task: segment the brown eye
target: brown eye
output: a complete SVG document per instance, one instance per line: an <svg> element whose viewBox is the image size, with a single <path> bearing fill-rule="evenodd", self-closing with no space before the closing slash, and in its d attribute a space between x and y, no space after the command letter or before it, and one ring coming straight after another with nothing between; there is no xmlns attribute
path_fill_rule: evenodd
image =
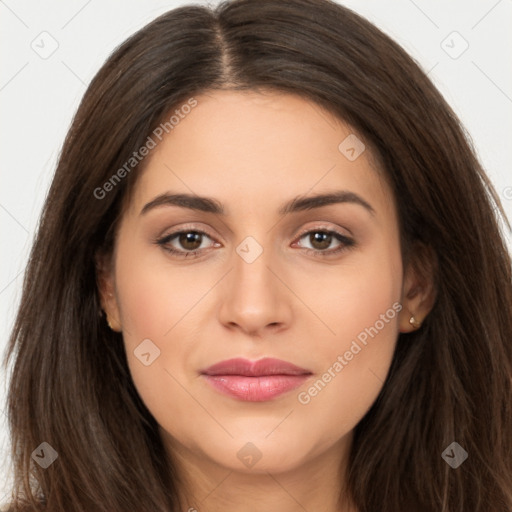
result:
<svg viewBox="0 0 512 512"><path fill-rule="evenodd" d="M212 240L208 234L201 231L192 230L188 229L172 233L154 241L155 243L174 255L186 257L194 256L208 248L209 246L201 247L206 238ZM214 242L211 246L215 245Z"/></svg>
<svg viewBox="0 0 512 512"><path fill-rule="evenodd" d="M200 248L202 240L202 234L197 232L189 231L191 232L183 232L179 234L178 238L178 242L184 249L191 250L196 250Z"/></svg>
<svg viewBox="0 0 512 512"><path fill-rule="evenodd" d="M309 233L309 238L310 242L314 249L321 250L328 249L331 243L333 238L332 234L327 232L317 231Z"/></svg>
<svg viewBox="0 0 512 512"><path fill-rule="evenodd" d="M352 239L335 231L324 229L318 229L305 232L299 237L299 240L306 239L310 247L299 244L306 251L316 256L331 256L340 253L346 249L355 246L355 241ZM332 242L337 242L337 246L331 247Z"/></svg>

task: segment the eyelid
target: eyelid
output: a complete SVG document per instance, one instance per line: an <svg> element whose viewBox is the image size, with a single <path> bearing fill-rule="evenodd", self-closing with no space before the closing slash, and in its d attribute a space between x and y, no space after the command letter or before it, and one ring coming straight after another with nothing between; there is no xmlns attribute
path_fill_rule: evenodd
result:
<svg viewBox="0 0 512 512"><path fill-rule="evenodd" d="M184 232L195 232L206 235L213 240L219 237L213 235L209 232L207 228L200 227L196 224L184 224L186 225L181 225L175 230L171 231L167 234L162 235L157 237L157 240L159 240L170 237L180 234Z"/></svg>
<svg viewBox="0 0 512 512"><path fill-rule="evenodd" d="M179 257L193 256L208 251L218 245L216 238L209 233L207 229L197 228L197 225L190 224L188 225L182 225L174 231L156 238L153 242ZM293 243L297 242L306 235L315 232L320 231L332 234L342 245L336 249L331 249L322 251L305 247L301 247L306 253L312 253L317 256L323 257L327 257L331 255L335 255L352 246L357 245L351 234L347 235L341 233L339 229L325 224L318 224L304 228L295 236ZM193 232L205 235L213 241L213 245L211 247L189 251L172 248L172 249L165 247L172 239L181 234L187 232ZM348 229L345 230L350 232Z"/></svg>
<svg viewBox="0 0 512 512"><path fill-rule="evenodd" d="M304 236L303 235L315 230L320 230L331 231L339 234L348 238L353 236L350 230L346 228L341 228L349 234L340 233L338 228L333 227L326 224L320 224L318 225L308 226L295 235L295 238ZM161 239L171 235L175 235L187 230L197 232L208 235L212 239L216 238L207 229L203 228L198 228L197 224L189 224L181 225L177 230L172 232L167 235L162 235L157 238Z"/></svg>
<svg viewBox="0 0 512 512"><path fill-rule="evenodd" d="M299 238L306 234L310 233L312 231L326 231L336 233L343 237L347 238L351 238L353 236L351 232L345 228L341 228L349 234L344 234L340 232L340 228L336 228L332 226L325 224L316 225L310 226L305 228L296 235L295 238Z"/></svg>

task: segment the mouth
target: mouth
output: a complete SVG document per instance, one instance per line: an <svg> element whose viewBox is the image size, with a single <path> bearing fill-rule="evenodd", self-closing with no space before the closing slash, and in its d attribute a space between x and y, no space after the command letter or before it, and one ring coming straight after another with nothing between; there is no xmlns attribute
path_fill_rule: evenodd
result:
<svg viewBox="0 0 512 512"><path fill-rule="evenodd" d="M265 358L252 362L246 359L237 358L220 362L205 369L200 372L208 384L221 393L240 400L258 402L271 400L302 385L313 373L308 370L279 359Z"/></svg>

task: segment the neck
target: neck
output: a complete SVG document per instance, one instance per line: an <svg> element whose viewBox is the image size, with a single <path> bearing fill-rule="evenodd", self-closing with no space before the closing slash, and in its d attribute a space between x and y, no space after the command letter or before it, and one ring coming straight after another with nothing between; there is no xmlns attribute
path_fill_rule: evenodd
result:
<svg viewBox="0 0 512 512"><path fill-rule="evenodd" d="M243 470L221 466L203 454L199 454L176 442L163 434L166 448L181 480L180 496L181 510L189 512L233 512L243 510L247 512L291 512L321 510L325 512L358 512L345 491L346 463L352 437L350 435L342 439L322 453L313 458L305 456L303 464L286 471L258 470L257 464L251 469Z"/></svg>

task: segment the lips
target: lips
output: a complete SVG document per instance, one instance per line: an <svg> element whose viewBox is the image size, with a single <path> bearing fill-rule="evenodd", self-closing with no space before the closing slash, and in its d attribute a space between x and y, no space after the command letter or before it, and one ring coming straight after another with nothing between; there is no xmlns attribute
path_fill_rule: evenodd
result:
<svg viewBox="0 0 512 512"><path fill-rule="evenodd" d="M312 375L311 371L282 360L271 358L264 358L254 362L240 358L235 358L215 364L200 372L205 379L213 388L222 393L243 401L266 401L281 395L298 387Z"/></svg>
<svg viewBox="0 0 512 512"><path fill-rule="evenodd" d="M218 363L209 367L201 373L212 376L223 375L235 375L251 377L256 377L268 375L298 375L311 374L311 372L285 361L272 358L264 358L254 362L240 358L235 358Z"/></svg>

